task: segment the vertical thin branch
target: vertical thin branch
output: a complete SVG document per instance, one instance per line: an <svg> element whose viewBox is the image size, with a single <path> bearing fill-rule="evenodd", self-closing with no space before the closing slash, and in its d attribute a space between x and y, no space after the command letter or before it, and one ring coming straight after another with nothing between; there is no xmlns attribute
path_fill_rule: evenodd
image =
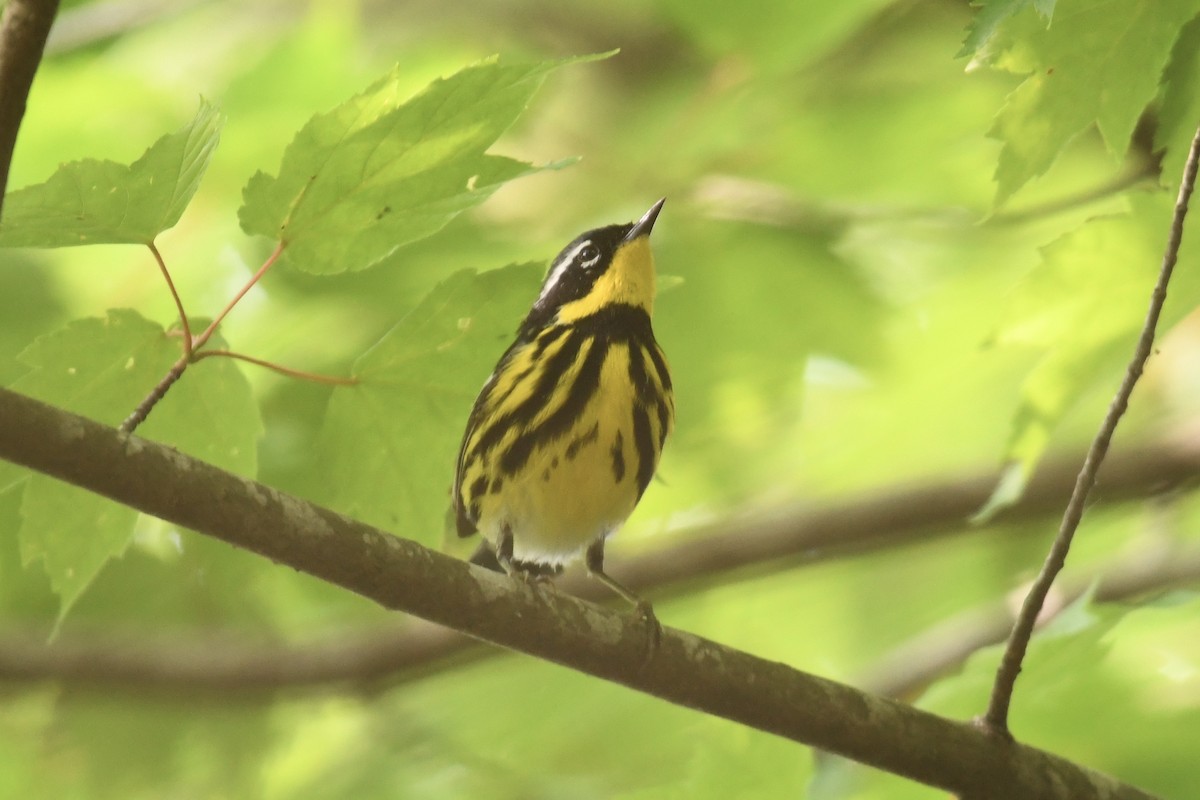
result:
<svg viewBox="0 0 1200 800"><path fill-rule="evenodd" d="M9 168L33 79L41 60L46 40L58 9L58 0L9 0L0 21L0 211L7 186Z"/></svg>
<svg viewBox="0 0 1200 800"><path fill-rule="evenodd" d="M1119 420L1127 408L1129 399L1152 350L1157 325L1166 297L1168 284L1178 257L1189 200L1195 184L1200 153L1200 128L1198 128L1191 145L1175 207L1168 240L1158 279L1153 291L1145 323L1123 380L1090 447L1064 514L1060 529L1040 572L1026 597L1008 640L994 683L988 707L982 721L993 732L1008 736L1008 714L1014 687L1035 625L1051 586L1064 564L1098 470L1105 456Z"/></svg>
<svg viewBox="0 0 1200 800"><path fill-rule="evenodd" d="M176 306L182 328L184 347L184 356L190 359L193 351L193 341L189 321L182 302L163 258L152 240L147 246L154 257L167 284Z"/></svg>

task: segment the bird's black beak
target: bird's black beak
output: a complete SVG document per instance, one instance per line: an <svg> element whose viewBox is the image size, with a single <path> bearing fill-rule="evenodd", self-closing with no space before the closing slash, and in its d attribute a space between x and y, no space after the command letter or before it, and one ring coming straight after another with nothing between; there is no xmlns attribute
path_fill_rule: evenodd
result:
<svg viewBox="0 0 1200 800"><path fill-rule="evenodd" d="M662 198L653 205L633 226L625 238L625 242L631 242L643 236L648 236L651 232L657 218L665 202L665 198Z"/></svg>

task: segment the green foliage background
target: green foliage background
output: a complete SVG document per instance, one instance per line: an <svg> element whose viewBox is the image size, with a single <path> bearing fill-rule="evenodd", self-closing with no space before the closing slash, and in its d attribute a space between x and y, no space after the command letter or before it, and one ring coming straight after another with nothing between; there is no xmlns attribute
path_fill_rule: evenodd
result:
<svg viewBox="0 0 1200 800"><path fill-rule="evenodd" d="M738 513L865 495L920 479L1010 464L996 507L1010 501L1047 450L1079 447L1097 426L1146 309L1187 147L1200 115L1200 0L1054 0L779 2L536 3L191 2L94 40L58 40L38 76L14 161L0 250L0 381L116 425L179 357L176 309L145 243L156 241L191 316L212 318L284 237L283 259L222 324L220 346L307 371L361 379L356 387L317 386L219 357L193 364L140 432L428 544L452 548L443 527L455 447L473 396L532 298L545 261L583 228L636 217L661 195L669 198L654 237L663 286L654 322L676 377L679 424L656 481L613 549L648 552ZM719 797L926 798L939 792L814 756L802 748L525 658L503 656L392 687L264 696L95 691L48 681L3 684L0 705L0 795L16 797ZM220 635L255 643L307 643L396 622L371 604L255 557L0 463L0 634L161 636ZM802 567L767 568L658 605L663 621L816 673L852 682L894 646L962 610L1015 593L1039 565L1057 520L971 527L935 541ZM1035 641L1013 707L1017 737L1174 798L1200 784L1200 601L1191 590L1120 606L1078 603ZM1191 222L1165 317L1169 328L1117 444L1186 435L1197 419L1200 274ZM1071 576L1195 541L1196 501L1185 493L1160 504L1103 507L1088 514L1068 570ZM986 648L917 702L963 719L982 711L998 653ZM100 3L66 4L61 28Z"/></svg>

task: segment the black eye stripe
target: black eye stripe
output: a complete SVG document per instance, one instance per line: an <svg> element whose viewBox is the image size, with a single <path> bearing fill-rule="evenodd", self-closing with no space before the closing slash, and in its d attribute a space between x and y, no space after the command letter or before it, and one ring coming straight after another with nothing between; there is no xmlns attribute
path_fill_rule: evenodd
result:
<svg viewBox="0 0 1200 800"><path fill-rule="evenodd" d="M631 228L628 224L607 226L585 232L566 246L553 260L537 300L519 329L521 336L530 336L555 316L559 308L583 297L594 287Z"/></svg>

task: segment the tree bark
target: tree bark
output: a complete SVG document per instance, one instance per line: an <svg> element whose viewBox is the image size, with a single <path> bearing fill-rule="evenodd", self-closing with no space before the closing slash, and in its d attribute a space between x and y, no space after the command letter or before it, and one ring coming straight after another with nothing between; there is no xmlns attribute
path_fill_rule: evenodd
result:
<svg viewBox="0 0 1200 800"><path fill-rule="evenodd" d="M0 458L42 472L164 519L217 538L348 589L391 609L405 611L480 639L547 660L700 711L729 719L971 798L1148 798L1144 792L1045 752L992 735L970 724L952 721L666 627L658 635L640 618L610 611L563 594L542 591L357 522L254 481L227 473L179 452L6 390L0 390Z"/></svg>

